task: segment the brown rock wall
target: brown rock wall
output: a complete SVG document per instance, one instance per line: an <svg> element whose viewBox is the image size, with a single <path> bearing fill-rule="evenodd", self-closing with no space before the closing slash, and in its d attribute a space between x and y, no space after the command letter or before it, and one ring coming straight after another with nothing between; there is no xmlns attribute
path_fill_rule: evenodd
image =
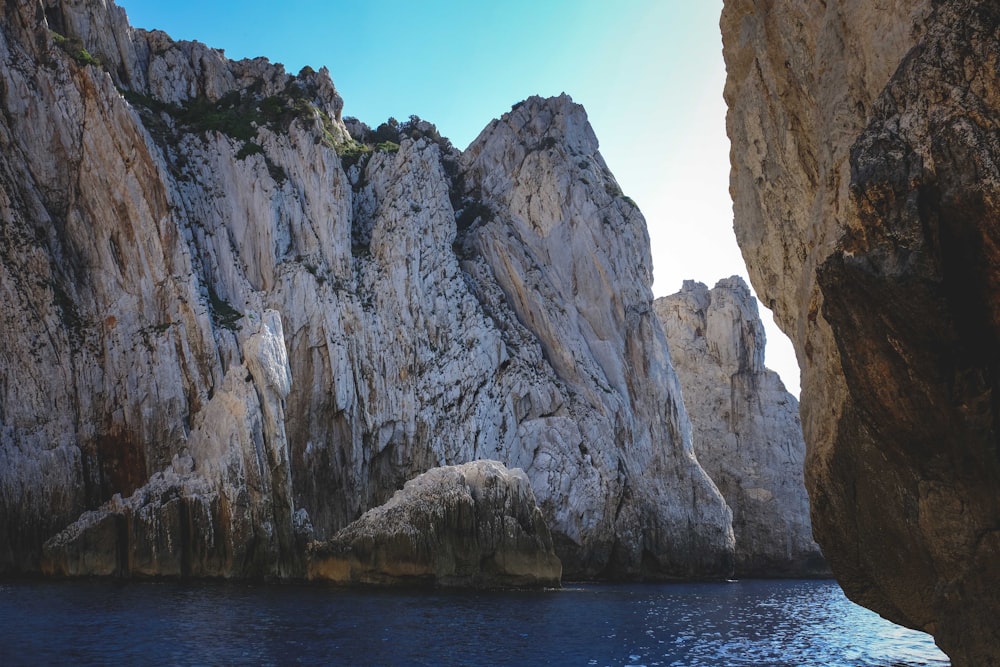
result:
<svg viewBox="0 0 1000 667"><path fill-rule="evenodd" d="M956 665L1000 665L1000 638L992 621L1000 609L1000 553L995 533L998 519L997 343L998 243L996 219L999 98L996 85L998 11L993 3L957 0L940 2L754 4L728 1L722 22L729 75L727 86L737 233L758 294L775 306L778 323L792 336L803 371L802 414L809 451L806 470L816 536L849 596L895 621L931 632ZM809 124L780 122L801 116L817 119ZM792 160L781 149L796 146Z"/></svg>

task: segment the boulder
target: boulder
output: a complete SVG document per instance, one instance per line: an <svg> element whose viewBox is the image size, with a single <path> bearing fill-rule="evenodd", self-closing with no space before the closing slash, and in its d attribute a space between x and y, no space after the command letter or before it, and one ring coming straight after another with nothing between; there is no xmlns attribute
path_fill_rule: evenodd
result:
<svg viewBox="0 0 1000 667"><path fill-rule="evenodd" d="M412 479L385 504L372 509L325 542L309 545L308 578L343 584L432 585L489 588L512 587L556 587L560 585L561 565L554 551L552 539L525 473L518 469L509 470L497 461L481 460L457 466L435 468Z"/></svg>

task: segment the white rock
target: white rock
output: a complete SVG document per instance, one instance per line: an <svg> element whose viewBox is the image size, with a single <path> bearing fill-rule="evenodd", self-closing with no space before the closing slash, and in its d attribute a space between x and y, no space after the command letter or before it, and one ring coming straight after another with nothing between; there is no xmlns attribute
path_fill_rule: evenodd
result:
<svg viewBox="0 0 1000 667"><path fill-rule="evenodd" d="M184 539L203 547L198 573L228 576L282 576L303 573L304 531L324 540L388 498L409 479L434 467L490 458L525 470L569 576L644 577L727 576L734 551L729 509L693 455L689 423L660 326L652 312L650 261L645 221L608 172L583 109L566 97L529 100L491 124L463 156L444 142L405 139L398 151L373 153L345 172L333 146L347 137L338 96L325 70L292 76L261 59L232 63L210 48L124 27L121 10L101 2L59 3L48 13L104 55L104 66L82 65L50 41L32 2L0 20L1 91L0 152L0 293L10 306L12 335L0 338L0 455L1 543L0 568L39 568L40 545L89 511L106 512L92 527L97 537L132 516L178 517L182 506L210 517ZM170 536L141 561L173 572L184 549ZM50 553L52 568L84 572L87 548ZM207 487L174 503L172 476ZM284 114L280 123L257 109L266 102Z"/></svg>
<svg viewBox="0 0 1000 667"><path fill-rule="evenodd" d="M655 300L655 309L665 331L693 427L693 441L698 460L721 491L733 513L737 576L804 576L828 573L819 548L812 539L808 500L803 478L805 450L796 398L787 391L777 374L764 367L765 338L756 303L743 279L736 277L720 280L711 291L703 284L686 280L681 292Z"/></svg>

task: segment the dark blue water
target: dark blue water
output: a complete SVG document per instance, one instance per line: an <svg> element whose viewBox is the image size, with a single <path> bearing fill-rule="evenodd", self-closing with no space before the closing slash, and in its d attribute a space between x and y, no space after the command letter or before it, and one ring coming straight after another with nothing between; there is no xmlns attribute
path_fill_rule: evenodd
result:
<svg viewBox="0 0 1000 667"><path fill-rule="evenodd" d="M629 585L588 585L546 592L403 592L342 590L323 586L183 583L71 582L0 583L0 665L575 665L764 666L887 667L949 664L926 635L899 628L846 600L836 583L828 581L753 581L724 584Z"/></svg>

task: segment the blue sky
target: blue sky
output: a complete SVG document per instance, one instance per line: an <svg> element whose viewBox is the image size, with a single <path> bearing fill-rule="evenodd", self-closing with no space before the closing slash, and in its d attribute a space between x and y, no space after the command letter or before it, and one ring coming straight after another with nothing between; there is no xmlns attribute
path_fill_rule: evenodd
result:
<svg viewBox="0 0 1000 667"><path fill-rule="evenodd" d="M468 145L488 122L531 94L554 95L566 92L584 106L601 144L601 151L626 194L635 200L646 217L651 239L657 297L677 291L686 277L713 285L720 277L747 275L733 234L723 88L725 76L718 25L723 0L507 0L503 2L444 0L287 0L281 3L260 1L118 0L135 27L162 29L176 39L193 39L224 50L229 58L265 56L295 74L303 65L326 66L345 102L344 115L356 116L373 127L391 116L403 120L414 114L432 122L461 149ZM762 311L768 337L768 363L797 395L798 372L790 345L772 323L768 312Z"/></svg>

